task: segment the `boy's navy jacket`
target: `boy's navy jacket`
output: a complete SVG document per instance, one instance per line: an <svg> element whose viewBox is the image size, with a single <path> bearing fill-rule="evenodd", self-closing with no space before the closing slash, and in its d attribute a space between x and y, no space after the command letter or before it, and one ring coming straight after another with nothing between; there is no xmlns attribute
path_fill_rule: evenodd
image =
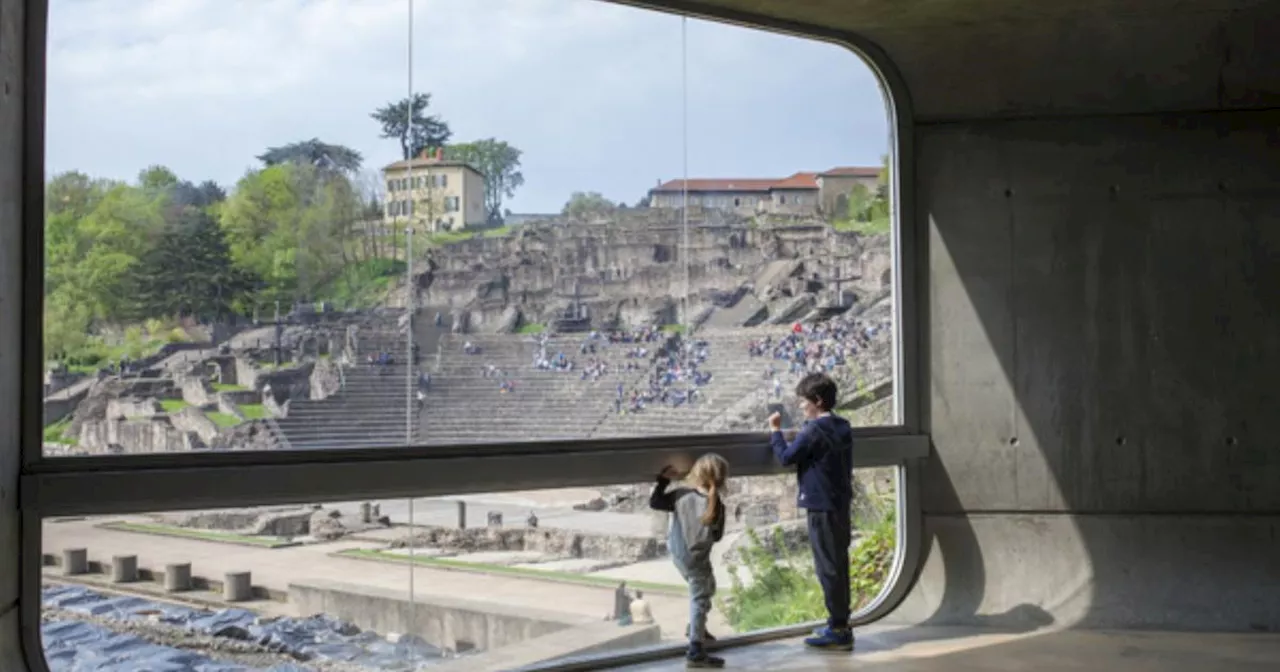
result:
<svg viewBox="0 0 1280 672"><path fill-rule="evenodd" d="M829 414L804 423L794 440L789 445L780 430L771 434L771 444L774 454L783 466L797 466L798 506L813 511L848 511L852 497L852 457L853 439L851 426L845 418Z"/></svg>

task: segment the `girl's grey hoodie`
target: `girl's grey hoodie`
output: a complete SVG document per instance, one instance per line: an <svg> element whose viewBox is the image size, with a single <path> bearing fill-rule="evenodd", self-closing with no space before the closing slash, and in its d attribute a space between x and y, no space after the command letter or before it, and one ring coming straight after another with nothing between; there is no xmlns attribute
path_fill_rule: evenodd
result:
<svg viewBox="0 0 1280 672"><path fill-rule="evenodd" d="M723 538L725 520L723 500L717 510L714 522L708 525L701 521L709 503L707 496L695 489L682 487L667 491L670 480L659 475L650 499L650 505L652 509L674 513L668 540L668 549L675 561L683 567L689 568L709 566L712 546Z"/></svg>

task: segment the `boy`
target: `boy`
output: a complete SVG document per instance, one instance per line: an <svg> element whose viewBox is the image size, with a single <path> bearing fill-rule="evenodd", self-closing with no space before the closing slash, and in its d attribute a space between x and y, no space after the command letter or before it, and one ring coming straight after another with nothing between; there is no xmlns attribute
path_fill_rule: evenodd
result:
<svg viewBox="0 0 1280 672"><path fill-rule="evenodd" d="M809 537L817 575L822 588L829 617L828 624L804 642L811 648L853 651L854 637L849 625L851 595L849 577L849 548L851 541L852 459L852 433L850 423L830 412L837 400L837 385L826 374L814 373L806 376L797 384L796 393L806 421L789 445L781 430L781 415L776 412L770 416L771 444L774 453L783 466L796 465L798 480L798 506L807 510Z"/></svg>

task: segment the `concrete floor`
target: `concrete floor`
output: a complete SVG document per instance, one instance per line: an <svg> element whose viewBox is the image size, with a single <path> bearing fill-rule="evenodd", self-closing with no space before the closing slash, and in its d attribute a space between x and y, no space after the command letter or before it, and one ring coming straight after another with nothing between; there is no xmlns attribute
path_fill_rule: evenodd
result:
<svg viewBox="0 0 1280 672"><path fill-rule="evenodd" d="M1219 670L1237 672L1273 672L1280 668L1280 634L1253 635L1116 631L1055 630L1013 634L969 629L918 627L910 628L870 628L859 631L857 652L848 654L805 651L799 639L765 643L720 652L727 661L726 670L849 670L885 672L1206 672ZM632 672L662 672L685 668L682 659L618 668Z"/></svg>

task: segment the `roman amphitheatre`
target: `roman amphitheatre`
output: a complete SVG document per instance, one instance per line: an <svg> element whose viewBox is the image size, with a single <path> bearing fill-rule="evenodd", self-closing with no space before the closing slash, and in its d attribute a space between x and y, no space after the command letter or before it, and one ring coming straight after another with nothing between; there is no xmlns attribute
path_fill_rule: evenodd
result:
<svg viewBox="0 0 1280 672"><path fill-rule="evenodd" d="M892 256L888 236L841 232L817 218L691 210L686 223L676 211L631 208L588 219L553 218L428 248L415 258L413 276L392 285L378 307L354 312L296 306L282 320L211 335L204 343L176 345L128 366L83 377L52 373L46 383L46 427L58 427L59 440L46 443L45 454L63 456L198 451L307 450L549 441L759 431L771 409L792 410L791 389L804 372L825 369L841 383L840 410L858 426L892 421ZM246 613L245 633L277 619L299 623L320 612L343 623L355 654L327 655L314 641L255 649L255 635L219 649L216 631L198 648L214 658L265 667L280 655L323 669L369 669L380 658L369 641L421 647L433 668L486 669L682 638L688 612L682 586L665 553L665 521L647 510L651 474L637 474L634 482L554 491L490 493L414 501L412 526L406 501L315 503L248 510L190 511L45 522L46 618L142 635L156 643L174 637L161 620L79 614L55 595L73 588L189 606L200 613ZM717 557L722 597L741 573L748 528L789 548L800 541L791 477L736 478L730 490L730 529ZM892 475L869 469L858 475L859 507L881 511L892 498ZM623 583L630 599L642 591L655 623L619 624L614 602ZM737 627L718 607L710 627L728 634ZM352 645L354 631L377 636ZM414 572L415 594L407 596L408 573ZM248 591L233 597L233 577ZM406 623L404 601L418 605Z"/></svg>

